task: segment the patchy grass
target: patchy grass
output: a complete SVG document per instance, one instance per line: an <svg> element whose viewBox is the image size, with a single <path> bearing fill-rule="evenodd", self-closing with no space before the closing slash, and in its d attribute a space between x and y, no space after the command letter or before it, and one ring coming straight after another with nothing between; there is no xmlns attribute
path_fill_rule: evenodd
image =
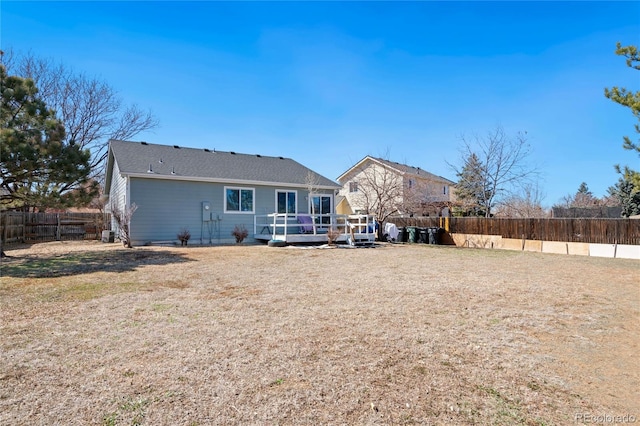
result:
<svg viewBox="0 0 640 426"><path fill-rule="evenodd" d="M0 424L80 424L125 425L280 424L434 424L557 425L574 423L577 414L638 415L640 310L639 261L427 246L383 246L373 249L304 249L251 246L122 249L116 245L89 243L52 243L10 250L0 269Z"/></svg>
<svg viewBox="0 0 640 426"><path fill-rule="evenodd" d="M65 285L52 286L46 291L37 292L38 299L43 302L66 301L86 301L97 298L118 293L139 291L142 287L137 283L119 283L112 285L105 283L81 282L77 283L72 283Z"/></svg>
<svg viewBox="0 0 640 426"><path fill-rule="evenodd" d="M53 278L95 272L126 272L144 265L176 263L186 261L179 253L173 256L152 251L135 251L124 249L109 251L105 250L42 255L36 256L17 257L13 256L3 261L3 276L21 278Z"/></svg>

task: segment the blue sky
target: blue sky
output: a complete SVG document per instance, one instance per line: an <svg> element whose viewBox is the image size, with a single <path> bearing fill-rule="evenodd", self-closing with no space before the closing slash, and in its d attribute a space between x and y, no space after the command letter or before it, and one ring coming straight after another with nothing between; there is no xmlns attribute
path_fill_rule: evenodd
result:
<svg viewBox="0 0 640 426"><path fill-rule="evenodd" d="M621 148L623 135L633 135L634 118L629 110L603 97L603 88L615 85L640 90L640 73L627 68L623 58L614 54L616 42L640 45L640 2L246 2L32 2L1 1L1 47L52 58L80 72L106 80L126 101L153 110L161 126L136 138L147 142L290 157L333 180L366 155L383 156L455 180L455 174L447 163L460 164L460 137L486 133L499 125L511 134L526 130L532 149L530 164L539 168L545 205L550 206L585 182L597 197L618 180L612 165L625 164L640 168L637 156Z"/></svg>

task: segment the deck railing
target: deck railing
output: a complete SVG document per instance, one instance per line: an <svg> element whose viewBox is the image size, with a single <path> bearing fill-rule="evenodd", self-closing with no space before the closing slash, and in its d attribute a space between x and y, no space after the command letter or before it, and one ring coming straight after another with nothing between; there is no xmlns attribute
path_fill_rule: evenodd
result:
<svg viewBox="0 0 640 426"><path fill-rule="evenodd" d="M295 214L274 213L263 215L256 215L254 218L254 235L259 235L270 234L273 240L285 239L289 235L312 235L327 234L329 229L337 230L341 234L347 235L360 234L375 234L376 225L374 216L370 215L315 214Z"/></svg>

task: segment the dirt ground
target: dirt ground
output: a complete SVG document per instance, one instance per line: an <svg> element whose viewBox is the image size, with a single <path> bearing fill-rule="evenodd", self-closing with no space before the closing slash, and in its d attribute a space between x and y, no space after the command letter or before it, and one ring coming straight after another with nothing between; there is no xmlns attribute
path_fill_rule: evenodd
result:
<svg viewBox="0 0 640 426"><path fill-rule="evenodd" d="M141 247L128 250L118 245L93 242L57 242L8 249L0 269L0 425L89 425L336 424L442 424L549 425L640 422L640 261L422 245L381 245L374 248L273 248L264 246L174 247Z"/></svg>

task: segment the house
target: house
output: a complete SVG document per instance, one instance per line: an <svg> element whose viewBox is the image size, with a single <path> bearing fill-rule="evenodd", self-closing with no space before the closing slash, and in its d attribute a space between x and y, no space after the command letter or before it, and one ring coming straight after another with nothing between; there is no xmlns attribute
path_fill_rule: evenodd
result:
<svg viewBox="0 0 640 426"><path fill-rule="evenodd" d="M367 156L337 178L340 185L338 212L343 213L362 213L375 212L383 220L385 215L398 214L441 215L444 209L450 206L454 199L452 192L455 182L428 172L418 167L414 167L371 156Z"/></svg>
<svg viewBox="0 0 640 426"><path fill-rule="evenodd" d="M314 221L319 222L335 213L335 195L340 185L289 158L246 154L129 141L111 140L109 146L105 184L107 210L114 206L121 210L135 203L137 207L130 224L130 237L134 245L162 242L178 242L177 234L186 228L191 234L191 243L235 243L232 231L236 225L245 227L249 232L248 241L272 238L272 234L282 233L282 226L277 233L271 223L281 220L292 222L299 216L315 214ZM113 223L113 228L117 234L117 225ZM314 235L317 227L313 226Z"/></svg>

